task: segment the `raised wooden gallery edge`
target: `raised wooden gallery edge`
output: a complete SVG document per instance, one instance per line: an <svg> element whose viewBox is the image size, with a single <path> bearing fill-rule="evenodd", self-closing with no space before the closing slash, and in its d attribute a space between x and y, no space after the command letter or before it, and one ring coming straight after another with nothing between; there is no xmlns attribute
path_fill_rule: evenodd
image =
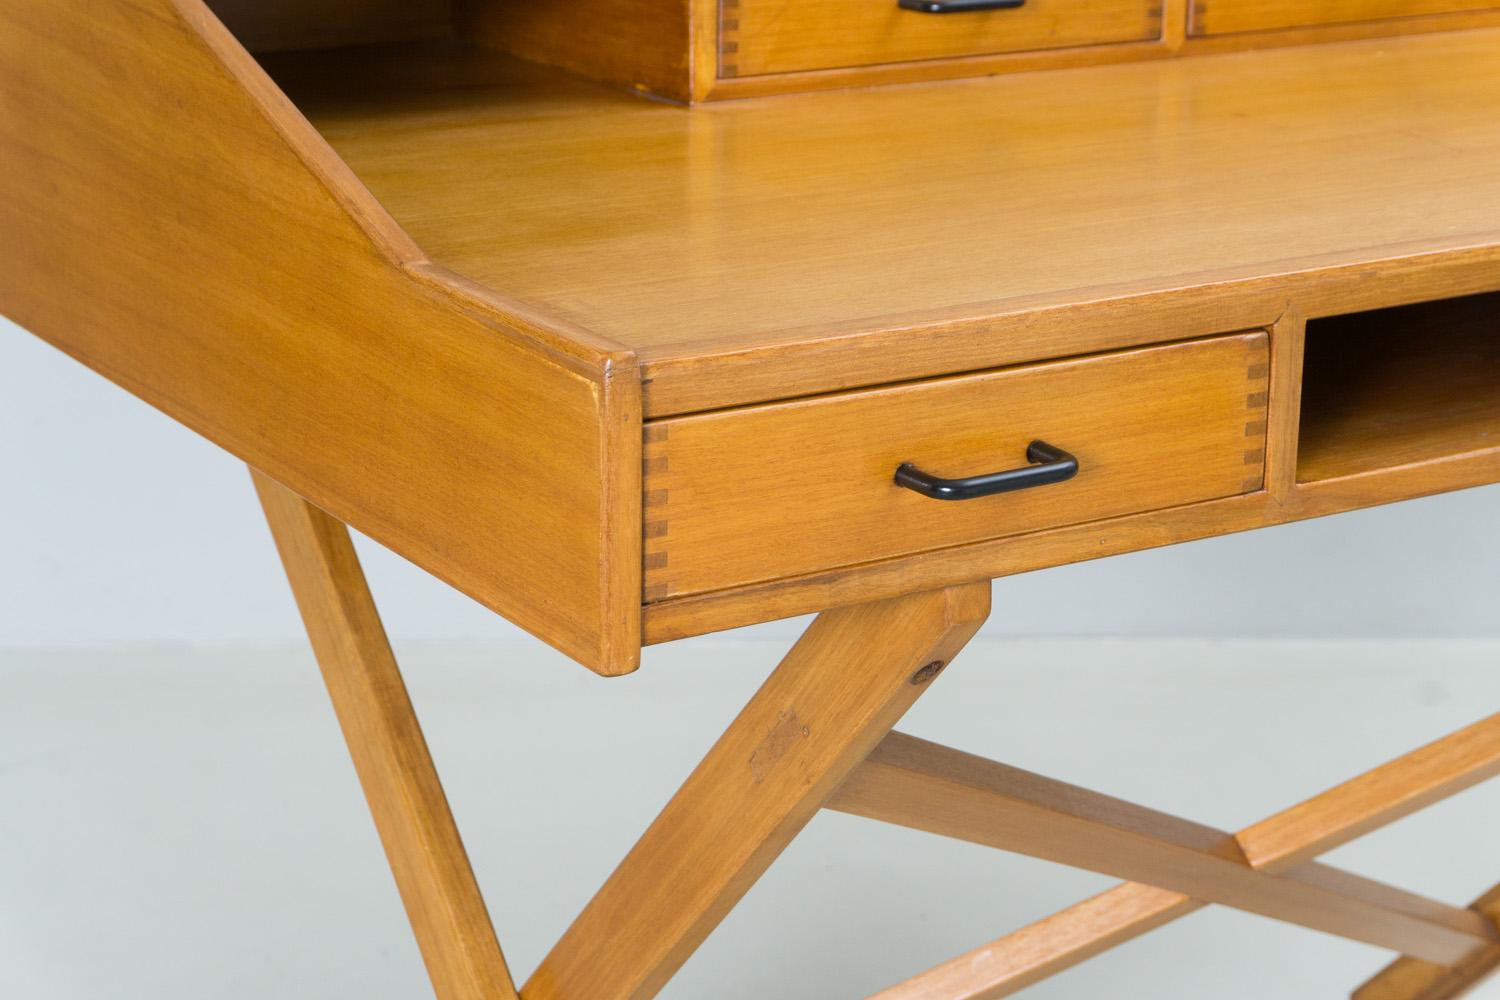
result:
<svg viewBox="0 0 1500 1000"><path fill-rule="evenodd" d="M1292 305L1309 318L1497 288L1500 263L1500 31L1480 30L1185 60L682 108L658 104L456 43L268 58L271 73L415 242L446 268L522 302L532 314L624 344L639 360L647 418L1269 326Z"/></svg>

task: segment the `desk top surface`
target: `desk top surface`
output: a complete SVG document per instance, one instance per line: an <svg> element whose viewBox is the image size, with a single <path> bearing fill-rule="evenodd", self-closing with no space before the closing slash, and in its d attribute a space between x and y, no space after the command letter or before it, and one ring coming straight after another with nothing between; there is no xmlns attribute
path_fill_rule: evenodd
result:
<svg viewBox="0 0 1500 1000"><path fill-rule="evenodd" d="M275 58L268 68L432 260L549 315L632 347L646 363L946 317L980 317L1027 306L1144 292L1500 243L1500 31L1487 30L682 108L619 93L499 56L437 45Z"/></svg>

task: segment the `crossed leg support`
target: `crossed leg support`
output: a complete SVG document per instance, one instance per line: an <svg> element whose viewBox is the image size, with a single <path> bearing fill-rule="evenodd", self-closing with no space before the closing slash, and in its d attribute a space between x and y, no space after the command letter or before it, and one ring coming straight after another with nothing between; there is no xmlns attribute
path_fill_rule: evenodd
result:
<svg viewBox="0 0 1500 1000"><path fill-rule="evenodd" d="M1355 993L1357 1000L1443 1000L1461 995L1500 965L1500 886L1468 908L1448 906L1313 862L1313 856L1500 772L1500 716L1477 724L1234 835L894 732L892 726L973 635L989 611L989 586L983 582L827 612L816 619L519 992L528 1000L642 1000L655 995L818 810L828 807L1117 875L1134 880L878 994L881 1000L971 1000L1004 996L1213 901L1388 947L1403 956ZM514 1000L517 995L345 527L258 473L254 479L439 1000Z"/></svg>
<svg viewBox="0 0 1500 1000"><path fill-rule="evenodd" d="M1238 833L1234 840L1250 866L1275 875L1500 773L1500 714L1474 724L1357 777ZM879 1000L914 1000L936 996L956 1000L994 1000L1011 994L1206 905L1188 895L1134 882L1122 885L946 963L877 995ZM1488 961L1500 962L1500 949L1489 949L1453 967L1403 957L1355 995L1360 1000L1434 1000L1461 995L1457 992L1429 992L1439 979L1469 989L1489 973ZM1500 919L1499 887L1471 907L1492 919Z"/></svg>
<svg viewBox="0 0 1500 1000"><path fill-rule="evenodd" d="M1500 968L1500 946L1477 951L1455 966L1445 966L1406 956L1397 959L1354 992L1351 1000L1453 1000L1466 994ZM1471 904L1472 909L1500 924L1500 886L1496 886Z"/></svg>
<svg viewBox="0 0 1500 1000"><path fill-rule="evenodd" d="M517 995L418 723L345 526L257 472L254 481L433 986L439 1000L516 1000Z"/></svg>

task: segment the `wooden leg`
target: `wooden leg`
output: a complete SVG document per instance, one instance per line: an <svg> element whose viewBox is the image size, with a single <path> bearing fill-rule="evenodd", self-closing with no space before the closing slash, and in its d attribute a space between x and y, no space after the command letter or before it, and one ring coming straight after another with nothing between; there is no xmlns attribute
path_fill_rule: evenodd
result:
<svg viewBox="0 0 1500 1000"><path fill-rule="evenodd" d="M1397 959L1353 993L1353 1000L1452 1000L1465 995L1500 969L1500 945L1474 955L1466 961L1454 966L1444 966L1405 956ZM1500 924L1500 884L1471 904L1473 909Z"/></svg>
<svg viewBox="0 0 1500 1000"><path fill-rule="evenodd" d="M1232 834L903 734L893 733L862 763L828 803L829 808L1126 878L1207 901L1217 902L1451 965L1500 942L1494 923L1471 910L1449 906L1310 861L1276 875L1250 866Z"/></svg>
<svg viewBox="0 0 1500 1000"><path fill-rule="evenodd" d="M516 1000L517 995L400 674L345 526L273 481L253 472L254 481L421 951L438 1000Z"/></svg>
<svg viewBox="0 0 1500 1000"><path fill-rule="evenodd" d="M1492 716L1441 738L1247 828L1234 836L1242 856L1256 869L1276 874L1500 774L1500 715ZM877 994L870 1000L998 1000L1207 905L1188 896L1138 883L1126 883L960 956ZM1410 958L1396 964L1403 981L1421 968L1436 982L1440 966Z"/></svg>
<svg viewBox="0 0 1500 1000"><path fill-rule="evenodd" d="M1168 890L1129 881L980 947L971 950L869 997L868 1000L1000 1000L1208 905Z"/></svg>
<svg viewBox="0 0 1500 1000"><path fill-rule="evenodd" d="M840 783L880 741L943 666L966 644L989 612L989 584L981 583L827 612L818 617L550 953L523 990L526 1000L643 1000L657 992L810 819Z"/></svg>
<svg viewBox="0 0 1500 1000"><path fill-rule="evenodd" d="M1500 766L1500 716L1475 725L1233 836L890 731L895 722L977 630L990 608L988 584L975 584L832 611L819 616L551 952L526 987L526 1000L646 1000L658 991L817 811L824 806L1139 879L881 994L890 998L1000 997L1214 900L1408 952L1355 992L1355 1000L1453 1000L1500 968L1500 886L1466 909L1449 907L1308 861L1310 857L1492 775ZM345 526L258 473L255 483L439 1000L519 1000Z"/></svg>

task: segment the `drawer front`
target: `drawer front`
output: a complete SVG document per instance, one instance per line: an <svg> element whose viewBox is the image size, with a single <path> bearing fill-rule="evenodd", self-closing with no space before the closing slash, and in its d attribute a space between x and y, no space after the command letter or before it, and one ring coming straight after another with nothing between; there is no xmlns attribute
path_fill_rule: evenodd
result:
<svg viewBox="0 0 1500 1000"><path fill-rule="evenodd" d="M1087 521L1256 491L1263 485L1269 340L1264 333L1250 333L656 422L646 426L644 497L645 598L649 602ZM1028 444L1037 438L1077 456L1080 472L1068 481L964 501L933 499L894 484L896 468L906 462L936 476L958 479L1024 465Z"/></svg>
<svg viewBox="0 0 1500 1000"><path fill-rule="evenodd" d="M1193 35L1216 35L1389 19L1427 15L1500 9L1500 0L1354 0L1200 0L1194 5L1190 30Z"/></svg>
<svg viewBox="0 0 1500 1000"><path fill-rule="evenodd" d="M936 14L901 9L895 0L721 0L720 76L745 76L1156 39L1161 34L1161 0L1027 0L1023 6L1012 9Z"/></svg>

